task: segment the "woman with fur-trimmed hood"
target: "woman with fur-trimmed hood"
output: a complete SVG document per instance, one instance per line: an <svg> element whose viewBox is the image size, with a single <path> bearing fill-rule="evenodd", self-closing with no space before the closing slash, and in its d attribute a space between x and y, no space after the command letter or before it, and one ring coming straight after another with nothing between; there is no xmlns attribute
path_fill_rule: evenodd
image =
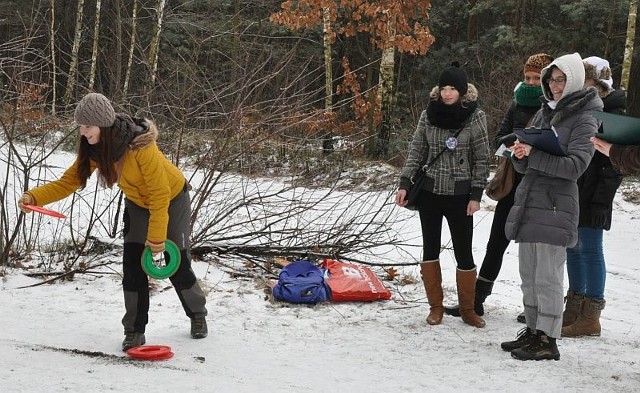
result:
<svg viewBox="0 0 640 393"><path fill-rule="evenodd" d="M125 336L122 346L122 351L145 344L145 328L148 321L149 299L148 278L141 265L141 258L145 247L149 247L153 254L164 252L165 240L169 239L176 243L180 251L181 260L178 270L170 279L187 315L191 320L191 334L193 338L204 338L207 334L205 297L191 268L190 255L190 217L191 213L188 183L180 170L167 159L159 149L156 142L158 132L154 123L149 120L115 112L111 103L103 94L89 93L79 102L75 111L75 120L81 130L76 160L59 179L25 192L18 202L21 209L27 213L31 211L26 205L42 206L60 200L85 187L90 176L97 168L100 184L110 188L116 183L125 195L123 270L123 283L125 314L122 320Z"/></svg>
<svg viewBox="0 0 640 393"><path fill-rule="evenodd" d="M532 119L531 126L540 129L554 129L565 156L552 155L524 143L517 143L512 146L514 168L525 175L516 191L514 204L508 216L505 232L508 238L519 243L519 262L526 321L527 326L514 341L503 342L501 347L515 358L523 360L559 359L560 355L556 343L561 334L564 295L563 280L567 247L572 247L577 243L579 208L577 180L586 169L594 153L594 148L589 139L597 132L598 124L591 111L602 111L603 104L595 89L584 89L585 71L580 55L576 53L559 57L541 71L543 96L547 101Z"/></svg>
<svg viewBox="0 0 640 393"><path fill-rule="evenodd" d="M413 137L406 161L400 175L399 188L395 199L397 206L407 207L407 192L411 187L411 179L418 170L424 171L426 181L417 198L416 205L420 217L423 239L423 260L421 264L421 272L430 307L427 323L436 326L442 322L444 310L441 271L439 259L443 218L447 220L452 239L457 267L456 276L460 313L464 322L475 327L483 327L486 323L474 311L476 268L472 254L473 214L480 209L480 202L489 172L489 143L485 113L477 105L478 93L474 85L468 83L467 73L455 62L441 73L437 86L432 89L427 109L423 111Z"/></svg>

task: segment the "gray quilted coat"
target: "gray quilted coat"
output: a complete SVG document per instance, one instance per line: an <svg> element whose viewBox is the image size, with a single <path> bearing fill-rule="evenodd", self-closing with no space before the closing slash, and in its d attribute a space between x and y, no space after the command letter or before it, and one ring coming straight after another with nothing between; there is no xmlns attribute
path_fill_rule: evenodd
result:
<svg viewBox="0 0 640 393"><path fill-rule="evenodd" d="M517 171L525 174L516 191L514 205L509 214L505 228L505 233L508 239L519 242L542 243L572 248L577 242L577 232L579 213L579 205L577 180L586 169L594 153L594 147L590 139L597 131L598 124L591 111L602 111L603 104L594 88L583 89L584 71L580 57L576 54L575 59L563 55L542 71L544 96L549 100L554 99L545 83L545 70L549 79L551 67L555 64L568 77L563 96L555 104L555 109L547 103L534 116L530 127L541 128L553 128L558 135L559 141L566 156L555 156L532 148L529 156L519 160L513 156L512 160Z"/></svg>

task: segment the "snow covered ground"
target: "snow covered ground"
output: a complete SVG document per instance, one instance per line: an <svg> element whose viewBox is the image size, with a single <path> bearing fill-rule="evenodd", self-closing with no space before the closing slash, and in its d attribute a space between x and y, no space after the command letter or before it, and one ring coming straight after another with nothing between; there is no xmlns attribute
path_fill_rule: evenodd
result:
<svg viewBox="0 0 640 393"><path fill-rule="evenodd" d="M264 288L252 279L231 278L221 266L207 262L194 262L194 268L208 296L209 337L197 341L189 337L189 323L168 280L154 282L146 344L170 345L176 356L164 361L142 361L129 359L121 352L123 303L120 286L120 263L98 269L102 273L78 274L73 280L20 289L43 279L26 277L23 270L3 269L0 285L0 391L5 392L329 392L606 392L640 392L640 231L637 224L640 206L622 200L621 194L617 195L612 230L604 235L608 272L602 337L559 340L560 361L524 362L512 359L498 344L512 339L523 326L514 320L521 309L516 243L509 246L502 271L486 304L485 329L472 328L457 318L445 316L442 326L428 326L425 321L428 309L422 283L408 285L386 282L393 292L390 302L323 304L313 307L276 303L266 300ZM481 262L491 223L493 202L486 198L475 218L474 252L477 264ZM445 302L455 304L455 268L451 251L442 253ZM417 214L397 208L397 214L406 217L404 233L415 246L419 229ZM401 274L419 278L417 265L398 268ZM420 259L419 247L408 248L415 261ZM399 250L397 263L412 262ZM442 242L447 243L448 235L445 229ZM119 261L119 254L106 259ZM383 270L373 268L381 277Z"/></svg>

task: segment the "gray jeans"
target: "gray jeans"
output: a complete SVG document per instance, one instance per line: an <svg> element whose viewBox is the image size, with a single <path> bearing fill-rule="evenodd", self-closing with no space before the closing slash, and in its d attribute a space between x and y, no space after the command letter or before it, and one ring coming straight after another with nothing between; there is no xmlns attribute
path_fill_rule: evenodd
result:
<svg viewBox="0 0 640 393"><path fill-rule="evenodd" d="M527 326L531 329L541 330L551 337L556 338L561 338L562 318L564 303L564 290L563 285L566 254L566 247L539 243L519 243L519 269L522 282L521 286Z"/></svg>

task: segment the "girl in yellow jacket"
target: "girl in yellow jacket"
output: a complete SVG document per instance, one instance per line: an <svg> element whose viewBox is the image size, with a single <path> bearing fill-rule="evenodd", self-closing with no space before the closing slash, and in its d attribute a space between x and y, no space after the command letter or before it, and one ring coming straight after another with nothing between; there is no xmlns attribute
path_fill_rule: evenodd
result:
<svg viewBox="0 0 640 393"><path fill-rule="evenodd" d="M152 121L115 112L111 103L103 94L89 93L79 103L75 111L75 121L80 127L80 140L76 160L59 179L28 191L19 199L19 207L26 212L31 211L23 205L42 206L60 200L85 187L89 177L97 169L100 183L109 188L116 183L125 195L123 273L123 285L125 314L122 320L125 336L122 346L123 351L145 343L145 328L148 321L149 299L148 278L141 265L141 257L145 247L149 246L153 254L164 252L164 240L169 239L175 242L180 250L181 262L177 272L170 278L187 316L191 319L191 334L193 338L203 338L207 336L205 297L191 268L190 253L190 199L186 179L179 169L168 160L159 149L156 143L158 132Z"/></svg>

